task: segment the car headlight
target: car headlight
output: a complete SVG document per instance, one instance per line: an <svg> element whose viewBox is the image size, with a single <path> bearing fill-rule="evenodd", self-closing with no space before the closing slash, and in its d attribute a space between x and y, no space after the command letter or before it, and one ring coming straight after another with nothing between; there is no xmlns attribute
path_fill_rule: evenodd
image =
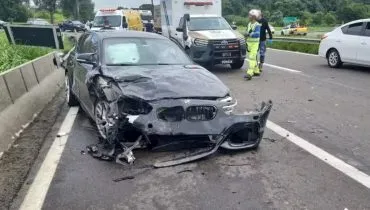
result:
<svg viewBox="0 0 370 210"><path fill-rule="evenodd" d="M233 111L237 104L237 100L233 99L230 95L228 95L225 97L218 100L223 104L223 107L222 107L225 113L228 115L232 114Z"/></svg>
<svg viewBox="0 0 370 210"><path fill-rule="evenodd" d="M194 39L194 44L198 46L201 46L208 45L209 41L208 43L208 40L202 39Z"/></svg>
<svg viewBox="0 0 370 210"><path fill-rule="evenodd" d="M243 45L241 46L246 45L246 42L244 38L240 38L239 41L240 45Z"/></svg>

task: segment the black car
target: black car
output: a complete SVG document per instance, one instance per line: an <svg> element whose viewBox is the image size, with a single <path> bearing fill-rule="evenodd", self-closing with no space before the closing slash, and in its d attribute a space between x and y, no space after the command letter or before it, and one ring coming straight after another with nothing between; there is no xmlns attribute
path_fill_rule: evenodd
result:
<svg viewBox="0 0 370 210"><path fill-rule="evenodd" d="M155 162L154 167L165 167L195 160L209 155L217 151L219 147L234 150L257 148L261 140L267 119L272 106L272 102L262 103L260 110L242 115L233 115L233 109L237 103L232 97L228 88L214 75L206 69L193 63L182 49L165 37L153 33L129 31L121 32L86 32L80 38L75 49L70 54L64 65L66 72L65 80L68 105L73 106L80 105L96 124L98 133L104 144L102 152L97 152L97 148L88 150L102 158L115 158L118 163L122 158L131 164L135 159L131 150L144 147L152 150L181 149L192 147L197 147L182 157L162 162Z"/></svg>
<svg viewBox="0 0 370 210"><path fill-rule="evenodd" d="M68 31L79 32L83 31L82 32L86 31L86 28L84 24L79 21L72 21L68 20L70 21L66 21L59 25L60 29L63 31Z"/></svg>

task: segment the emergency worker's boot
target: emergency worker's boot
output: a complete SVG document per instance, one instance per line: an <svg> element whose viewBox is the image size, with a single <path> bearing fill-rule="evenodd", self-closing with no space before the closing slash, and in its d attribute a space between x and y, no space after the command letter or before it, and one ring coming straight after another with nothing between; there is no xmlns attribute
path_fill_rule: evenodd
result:
<svg viewBox="0 0 370 210"><path fill-rule="evenodd" d="M248 81L252 79L252 76L248 74L247 73L244 77L244 79Z"/></svg>
<svg viewBox="0 0 370 210"><path fill-rule="evenodd" d="M265 63L260 62L258 67L261 73L263 70L263 64Z"/></svg>

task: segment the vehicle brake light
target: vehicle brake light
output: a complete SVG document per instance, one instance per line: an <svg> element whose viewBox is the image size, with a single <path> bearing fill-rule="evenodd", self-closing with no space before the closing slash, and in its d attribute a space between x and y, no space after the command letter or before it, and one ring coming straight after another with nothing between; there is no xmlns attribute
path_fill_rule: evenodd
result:
<svg viewBox="0 0 370 210"><path fill-rule="evenodd" d="M327 39L326 38L329 36L325 34L325 36L324 34L321 38L321 40Z"/></svg>

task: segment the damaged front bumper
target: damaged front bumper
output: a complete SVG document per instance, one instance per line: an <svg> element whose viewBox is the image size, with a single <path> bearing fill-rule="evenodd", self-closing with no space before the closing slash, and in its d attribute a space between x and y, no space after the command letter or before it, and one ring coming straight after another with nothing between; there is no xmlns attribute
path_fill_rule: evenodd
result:
<svg viewBox="0 0 370 210"><path fill-rule="evenodd" d="M272 101L262 103L260 109L256 111L241 115L235 115L223 110L224 106L220 104L216 105L210 101L204 100L167 100L151 103L153 110L149 115L127 116L129 122L136 128L142 131L143 135L149 137L154 136L172 136L175 142L176 136L197 136L204 135L209 136L211 146L205 149L185 154L184 156L167 161L154 163L154 167L165 167L177 165L203 158L216 152L220 147L229 150L239 150L257 148L262 138L267 120L272 107ZM174 119L170 122L163 120L158 120L158 110L164 107L187 107L196 106L200 104L203 106L215 106L217 112L212 120L197 121Z"/></svg>

